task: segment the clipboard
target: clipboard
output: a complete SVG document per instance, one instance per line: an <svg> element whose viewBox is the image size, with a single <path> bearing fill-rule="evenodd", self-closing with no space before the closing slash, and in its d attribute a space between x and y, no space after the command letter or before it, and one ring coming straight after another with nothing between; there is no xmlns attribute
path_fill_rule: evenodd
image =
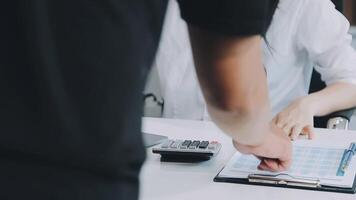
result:
<svg viewBox="0 0 356 200"><path fill-rule="evenodd" d="M215 182L222 182L243 184L267 186L310 190L331 192L355 194L356 192L356 160L352 159L356 151L356 144L351 142L350 149L336 148L317 147L313 145L305 146L294 146L293 158L297 159L288 171L277 173L267 172L256 169L259 162L259 160L251 155L244 155L237 152L229 161L223 169L221 169L214 179ZM351 163L351 167L347 170L344 167ZM342 169L346 171L340 172ZM355 152L350 153L351 150ZM355 162L346 162L348 161L353 161ZM326 164L331 162L333 164Z"/></svg>
<svg viewBox="0 0 356 200"><path fill-rule="evenodd" d="M214 182L221 182L230 183L243 184L252 185L265 186L274 187L287 188L298 189L309 190L329 192L343 193L354 194L356 193L356 176L355 176L352 188L346 188L327 186L320 184L320 180L304 179L290 179L283 177L273 176L258 174L250 174L248 178L238 178L220 177L219 175L222 170L214 177Z"/></svg>

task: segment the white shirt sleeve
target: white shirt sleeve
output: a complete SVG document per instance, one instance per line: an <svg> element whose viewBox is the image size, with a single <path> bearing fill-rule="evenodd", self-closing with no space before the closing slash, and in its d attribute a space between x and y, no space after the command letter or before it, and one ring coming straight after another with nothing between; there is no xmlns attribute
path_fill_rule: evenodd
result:
<svg viewBox="0 0 356 200"><path fill-rule="evenodd" d="M178 3L174 0L170 0L168 6L160 43L158 49L153 67L157 68L161 92L165 102L163 112L163 116L168 118L197 119L203 119L204 108L205 105L197 79L194 66L187 25L183 19L181 19Z"/></svg>
<svg viewBox="0 0 356 200"><path fill-rule="evenodd" d="M297 48L306 52L308 57L315 65L315 69L321 74L322 80L326 82L327 85L337 82L346 82L356 84L356 51L351 47L352 36L348 33L350 25L347 19L339 12L335 8L335 7L330 0L304 0L304 4L300 17L299 23L296 34L297 42Z"/></svg>

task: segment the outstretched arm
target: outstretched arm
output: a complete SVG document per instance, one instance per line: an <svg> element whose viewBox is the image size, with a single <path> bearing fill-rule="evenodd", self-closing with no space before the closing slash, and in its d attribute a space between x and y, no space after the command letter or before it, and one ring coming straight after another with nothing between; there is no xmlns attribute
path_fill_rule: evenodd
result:
<svg viewBox="0 0 356 200"><path fill-rule="evenodd" d="M274 122L278 127L283 129L285 133L291 137L292 139L296 139L299 134L303 134L308 135L311 140L313 137L313 116L324 116L334 112L350 108L356 106L356 85L354 84L341 82L337 82L328 86L324 89L320 91L306 96L298 99L293 102L286 108L275 117Z"/></svg>
<svg viewBox="0 0 356 200"><path fill-rule="evenodd" d="M210 33L194 27L190 26L189 29L197 74L204 95L208 105L209 113L214 122L228 134L233 138L238 139L241 143L248 144L260 144L264 137L265 132L260 130L267 130L270 117L270 110L268 97L266 76L262 65L260 44L261 40L260 36L238 37L227 37Z"/></svg>
<svg viewBox="0 0 356 200"><path fill-rule="evenodd" d="M245 153L251 153L263 159L260 165L261 169L276 171L284 170L290 165L291 155L291 145L289 140L281 130L270 125L270 109L268 97L266 76L262 65L261 44L261 37L256 35L247 37L237 37L220 35L205 31L189 25L189 29L197 74L205 98L207 102L209 113L212 119L222 130L233 138L236 148Z"/></svg>

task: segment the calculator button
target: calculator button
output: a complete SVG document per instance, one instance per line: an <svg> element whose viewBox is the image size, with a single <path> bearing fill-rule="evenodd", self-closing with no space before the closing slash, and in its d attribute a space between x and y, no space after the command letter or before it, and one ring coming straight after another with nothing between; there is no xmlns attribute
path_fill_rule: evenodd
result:
<svg viewBox="0 0 356 200"><path fill-rule="evenodd" d="M182 141L181 140L177 140L173 142L170 146L170 148L175 149L177 149Z"/></svg>
<svg viewBox="0 0 356 200"><path fill-rule="evenodd" d="M209 143L208 141L203 141L199 144L199 148L202 149L206 149L208 147Z"/></svg>
<svg viewBox="0 0 356 200"><path fill-rule="evenodd" d="M180 148L183 149L187 149L192 142L191 140L186 140L181 144Z"/></svg>
<svg viewBox="0 0 356 200"><path fill-rule="evenodd" d="M170 145L175 141L171 140L169 140L165 142L161 145L161 148L166 148L170 147Z"/></svg>
<svg viewBox="0 0 356 200"><path fill-rule="evenodd" d="M194 141L189 145L189 149L194 149L198 148L198 147L200 143L201 142L196 140Z"/></svg>
<svg viewBox="0 0 356 200"><path fill-rule="evenodd" d="M208 149L211 150L215 150L217 146L217 143L211 143L208 145Z"/></svg>

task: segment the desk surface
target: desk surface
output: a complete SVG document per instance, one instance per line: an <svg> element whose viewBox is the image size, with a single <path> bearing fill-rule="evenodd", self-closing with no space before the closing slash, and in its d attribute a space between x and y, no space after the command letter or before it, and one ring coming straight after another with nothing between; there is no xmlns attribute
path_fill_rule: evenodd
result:
<svg viewBox="0 0 356 200"><path fill-rule="evenodd" d="M148 149L146 162L142 169L141 175L140 192L140 199L145 200L181 200L200 199L204 200L229 199L250 199L297 200L303 199L324 200L330 199L341 200L356 199L356 195L301 190L297 189L278 188L237 184L221 183L213 182L213 179L235 152L230 139L222 133L213 123L209 122L182 120L155 118L143 118L143 132L165 135L173 139L183 139L216 140L223 144L220 152L216 157L209 161L194 164L172 163L161 163L159 160L161 156L151 153L151 148ZM335 141L335 146L345 141L345 137L347 142L356 141L356 131L349 132L343 131L335 131L323 129L316 129L317 140L331 140ZM338 139L343 137L343 140Z"/></svg>

